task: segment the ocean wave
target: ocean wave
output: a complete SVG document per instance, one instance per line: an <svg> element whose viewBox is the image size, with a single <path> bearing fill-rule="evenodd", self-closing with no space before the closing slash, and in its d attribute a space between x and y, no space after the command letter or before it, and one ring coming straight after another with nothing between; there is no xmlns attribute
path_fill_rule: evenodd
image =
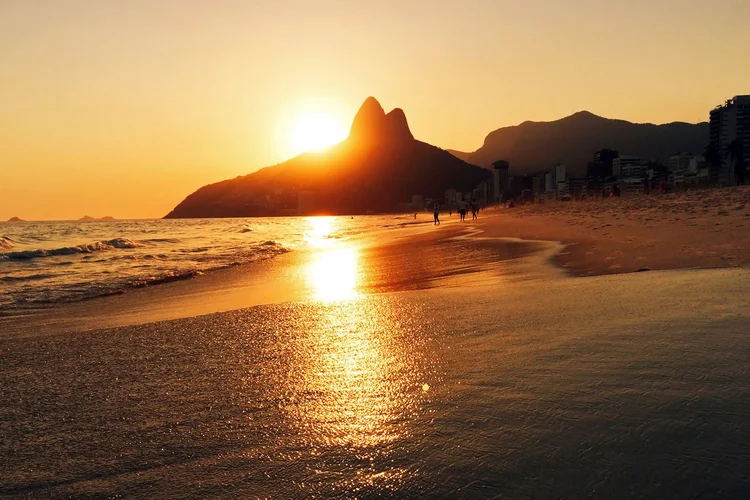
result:
<svg viewBox="0 0 750 500"><path fill-rule="evenodd" d="M29 260L37 258L50 257L79 254L89 254L95 252L116 249L133 249L142 245L126 238L116 238L109 240L99 241L84 245L80 245L69 247L64 247L53 249L44 249L20 251L4 253L0 254L0 260Z"/></svg>
<svg viewBox="0 0 750 500"><path fill-rule="evenodd" d="M13 248L12 240L8 237L4 236L0 236L0 249L9 249Z"/></svg>
<svg viewBox="0 0 750 500"><path fill-rule="evenodd" d="M287 248L281 243L277 242L273 240L268 240L259 244L258 246L263 246L267 247L270 246L278 248Z"/></svg>
<svg viewBox="0 0 750 500"><path fill-rule="evenodd" d="M56 303L67 303L126 293L130 290L190 279L203 274L240 265L267 260L292 250L274 239L222 248L212 248L208 252L186 253L176 249L168 253L114 252L109 255L96 254L100 250L141 247L145 250L151 249L151 245L120 239L97 242L87 245L57 249L0 254L0 259L12 258L20 261L46 256L79 254L73 259L42 261L44 266L75 265L71 271L63 274L53 272L45 275L38 271L31 271L20 277L6 276L0 283L10 288L10 304L6 307L12 314ZM58 282L50 284L43 279L54 276L58 277ZM37 263L33 263L29 269L41 266ZM59 282L62 276L66 276L64 282Z"/></svg>
<svg viewBox="0 0 750 500"><path fill-rule="evenodd" d="M146 279L138 280L130 283L128 287L135 288L140 288L189 279L202 275L203 272L196 270L187 270L185 271L174 271L168 272L156 277L150 277Z"/></svg>
<svg viewBox="0 0 750 500"><path fill-rule="evenodd" d="M210 248L206 247L194 247L196 248L191 248L183 249L179 250L179 252L184 253L201 253L206 252L210 250Z"/></svg>
<svg viewBox="0 0 750 500"><path fill-rule="evenodd" d="M23 276L10 276L0 277L0 282L11 283L17 283L29 281L35 281L50 278L58 276L54 274L40 273L38 274L34 274Z"/></svg>
<svg viewBox="0 0 750 500"><path fill-rule="evenodd" d="M176 238L150 238L152 239L139 240L140 243L170 243L175 244L180 242L180 240Z"/></svg>

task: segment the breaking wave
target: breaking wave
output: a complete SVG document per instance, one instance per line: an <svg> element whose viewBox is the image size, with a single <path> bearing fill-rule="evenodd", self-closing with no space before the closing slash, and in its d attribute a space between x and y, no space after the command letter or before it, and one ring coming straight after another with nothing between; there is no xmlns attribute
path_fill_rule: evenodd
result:
<svg viewBox="0 0 750 500"><path fill-rule="evenodd" d="M100 251L104 251L116 249L130 249L138 247L142 245L126 238L116 238L110 240L93 242L89 244L51 249L45 249L31 250L11 252L0 254L0 260L29 260L39 258L79 254L88 254Z"/></svg>
<svg viewBox="0 0 750 500"><path fill-rule="evenodd" d="M9 249L13 248L12 240L9 238L4 236L0 236L0 249Z"/></svg>

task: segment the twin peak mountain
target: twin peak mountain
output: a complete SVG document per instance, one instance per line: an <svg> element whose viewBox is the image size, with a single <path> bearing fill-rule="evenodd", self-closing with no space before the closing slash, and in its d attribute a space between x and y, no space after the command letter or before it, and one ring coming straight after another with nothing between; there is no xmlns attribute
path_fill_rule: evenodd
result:
<svg viewBox="0 0 750 500"><path fill-rule="evenodd" d="M446 190L452 188L467 192L492 175L488 170L472 165L439 148L414 139L403 111L397 108L386 114L376 98L368 97L355 116L347 140L322 151L304 153L283 163L262 169L251 174L205 186L188 196L166 218L267 216L295 213L302 192L311 193L312 202L305 213L348 214L362 214L370 212L391 212L397 210L400 204L410 201L413 194L421 194L426 197L441 198Z"/></svg>
<svg viewBox="0 0 750 500"><path fill-rule="evenodd" d="M406 117L402 109L396 108L386 114L377 100L373 97L368 97L355 116L350 132L349 139L363 141L373 140L377 142L390 141L412 141L414 138L409 128Z"/></svg>

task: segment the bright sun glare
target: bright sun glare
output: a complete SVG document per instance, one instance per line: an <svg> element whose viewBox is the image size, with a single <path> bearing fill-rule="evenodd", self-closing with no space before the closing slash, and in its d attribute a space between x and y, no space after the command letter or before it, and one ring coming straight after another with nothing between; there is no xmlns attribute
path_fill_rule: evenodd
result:
<svg viewBox="0 0 750 500"><path fill-rule="evenodd" d="M300 116L293 125L290 134L290 144L295 153L299 153L314 150L319 150L337 143L345 139L347 135L346 129L332 116L326 112L318 111L304 113Z"/></svg>

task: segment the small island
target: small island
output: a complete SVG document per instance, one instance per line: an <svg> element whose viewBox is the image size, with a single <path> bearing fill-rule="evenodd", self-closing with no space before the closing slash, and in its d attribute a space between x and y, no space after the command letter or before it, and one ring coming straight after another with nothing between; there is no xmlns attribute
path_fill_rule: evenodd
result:
<svg viewBox="0 0 750 500"><path fill-rule="evenodd" d="M77 220L81 222L102 221L111 221L116 220L115 218L111 216L107 216L99 218L93 217L87 215Z"/></svg>
<svg viewBox="0 0 750 500"><path fill-rule="evenodd" d="M25 222L24 220L19 218L20 217L12 217L7 221L10 222Z"/></svg>

